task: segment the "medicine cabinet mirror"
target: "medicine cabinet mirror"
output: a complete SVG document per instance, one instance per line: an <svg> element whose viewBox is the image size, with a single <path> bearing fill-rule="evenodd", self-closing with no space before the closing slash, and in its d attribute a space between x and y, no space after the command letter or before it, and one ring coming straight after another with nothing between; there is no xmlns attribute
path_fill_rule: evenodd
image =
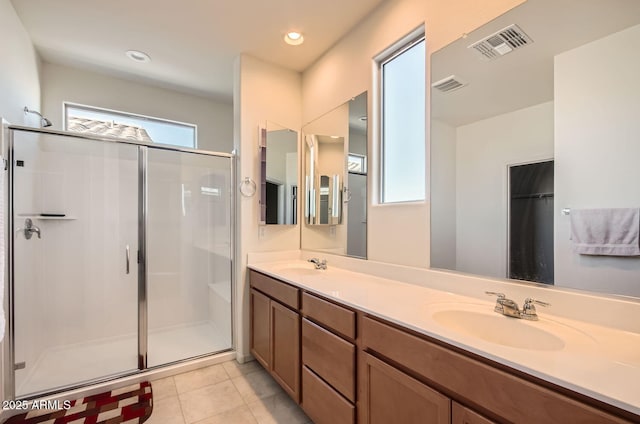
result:
<svg viewBox="0 0 640 424"><path fill-rule="evenodd" d="M298 132L274 123L268 122L265 128L261 129L261 216L261 223L267 225L297 225L298 206Z"/></svg>
<svg viewBox="0 0 640 424"><path fill-rule="evenodd" d="M478 275L539 283L553 286L640 297L640 256L598 256L575 253L571 238L571 223L581 209L640 208L640 193L632 182L640 181L640 126L637 112L640 107L640 2L633 0L529 0L431 55L431 266Z"/></svg>
<svg viewBox="0 0 640 424"><path fill-rule="evenodd" d="M364 92L303 127L304 175L303 180L305 197L304 202L304 224L302 230L302 248L364 258L366 257L367 209L367 93Z"/></svg>

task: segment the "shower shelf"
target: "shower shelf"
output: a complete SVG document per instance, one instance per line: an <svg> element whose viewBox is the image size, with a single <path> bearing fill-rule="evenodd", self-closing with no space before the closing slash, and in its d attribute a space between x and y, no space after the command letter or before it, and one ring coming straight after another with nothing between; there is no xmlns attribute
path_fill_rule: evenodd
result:
<svg viewBox="0 0 640 424"><path fill-rule="evenodd" d="M18 214L19 217L28 218L30 218L36 220L75 220L78 219L74 216L67 215L63 216L42 216L38 214Z"/></svg>

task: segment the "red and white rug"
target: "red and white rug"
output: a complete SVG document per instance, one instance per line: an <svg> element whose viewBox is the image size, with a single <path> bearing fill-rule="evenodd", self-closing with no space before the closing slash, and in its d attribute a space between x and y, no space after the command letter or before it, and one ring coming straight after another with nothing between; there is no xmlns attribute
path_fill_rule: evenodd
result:
<svg viewBox="0 0 640 424"><path fill-rule="evenodd" d="M91 396L81 399L60 402L56 404L57 409L39 409L48 405L44 402L40 403L36 401L20 405L30 410L28 412L13 416L6 420L4 424L17 424L21 423L32 424L117 424L124 423L131 424L144 423L152 413L153 404L151 383L143 382L138 384Z"/></svg>

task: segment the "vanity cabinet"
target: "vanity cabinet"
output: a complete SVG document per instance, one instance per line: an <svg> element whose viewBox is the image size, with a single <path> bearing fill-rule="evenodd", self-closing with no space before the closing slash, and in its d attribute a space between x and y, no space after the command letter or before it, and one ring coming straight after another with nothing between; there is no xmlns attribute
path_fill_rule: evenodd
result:
<svg viewBox="0 0 640 424"><path fill-rule="evenodd" d="M454 418L470 423L483 422L481 414L498 422L535 423L626 423L630 422L535 383L532 378L524 378L496 367L484 360L477 359L429 339L425 336L413 334L409 331L364 315L362 322L362 332L361 336L364 358L369 358L373 355L385 358L385 362L394 364L396 368L401 368L417 380L429 386L458 403L473 406L473 411L461 414L459 408ZM361 375L361 383L366 393L373 385L368 374ZM374 407L373 400L368 404L364 402L365 410Z"/></svg>
<svg viewBox="0 0 640 424"><path fill-rule="evenodd" d="M354 424L356 417L356 347L355 343L356 333L356 312L308 293L302 293L302 362L303 366L302 407L315 424L332 423Z"/></svg>
<svg viewBox="0 0 640 424"><path fill-rule="evenodd" d="M300 328L299 301L299 289L261 274L252 271L250 275L250 321L251 325L250 338L250 345L251 353L294 400L300 403Z"/></svg>
<svg viewBox="0 0 640 424"><path fill-rule="evenodd" d="M579 423L590 424L639 422L638 416L566 389L399 325L319 296L251 270L251 352L293 399L297 401L315 424L448 423L457 424L538 423Z"/></svg>

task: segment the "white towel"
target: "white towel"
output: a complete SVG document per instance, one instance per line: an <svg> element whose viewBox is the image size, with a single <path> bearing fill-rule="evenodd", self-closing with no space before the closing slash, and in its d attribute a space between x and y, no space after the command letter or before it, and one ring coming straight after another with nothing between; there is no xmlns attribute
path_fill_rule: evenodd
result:
<svg viewBox="0 0 640 424"><path fill-rule="evenodd" d="M627 256L640 256L640 208L618 208L616 209L593 209L571 210L571 238L575 253L586 255Z"/></svg>

